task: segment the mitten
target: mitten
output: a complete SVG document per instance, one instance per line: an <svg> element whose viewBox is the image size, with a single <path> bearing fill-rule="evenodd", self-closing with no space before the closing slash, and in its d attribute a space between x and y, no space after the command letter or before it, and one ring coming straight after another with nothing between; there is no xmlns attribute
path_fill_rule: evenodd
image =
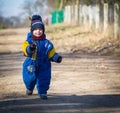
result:
<svg viewBox="0 0 120 113"><path fill-rule="evenodd" d="M29 44L31 45L27 47L26 52L31 56L34 52L36 48L36 45L34 44Z"/></svg>
<svg viewBox="0 0 120 113"><path fill-rule="evenodd" d="M62 59L62 55L61 57L58 53L55 53L52 58L52 61L59 63L61 63Z"/></svg>
<svg viewBox="0 0 120 113"><path fill-rule="evenodd" d="M36 45L34 44L30 44L30 50L33 51L36 49Z"/></svg>
<svg viewBox="0 0 120 113"><path fill-rule="evenodd" d="M60 55L57 60L57 63L61 63L62 59L62 57Z"/></svg>

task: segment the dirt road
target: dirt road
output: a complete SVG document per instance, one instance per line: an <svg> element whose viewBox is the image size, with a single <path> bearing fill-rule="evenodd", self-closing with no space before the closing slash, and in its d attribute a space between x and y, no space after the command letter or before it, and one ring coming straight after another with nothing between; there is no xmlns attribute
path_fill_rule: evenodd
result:
<svg viewBox="0 0 120 113"><path fill-rule="evenodd" d="M22 68L22 62L24 61L24 57L21 51L18 51L19 45L24 39L20 39L19 43L15 45L14 51L9 51L5 48L1 48L0 56L0 113L120 113L120 58L116 57L108 56L96 56L87 54L62 52L63 60L61 64L52 63L52 80L50 89L48 93L48 100L41 100L37 94L36 88L34 91L34 94L31 96L25 96L25 88L22 80L22 76L21 72ZM1 42L1 47L7 43L9 46L9 41L11 42L12 38L9 37L10 40ZM10 48L14 47L14 44L10 44ZM17 37L20 35L18 33ZM6 39L1 39L4 40Z"/></svg>

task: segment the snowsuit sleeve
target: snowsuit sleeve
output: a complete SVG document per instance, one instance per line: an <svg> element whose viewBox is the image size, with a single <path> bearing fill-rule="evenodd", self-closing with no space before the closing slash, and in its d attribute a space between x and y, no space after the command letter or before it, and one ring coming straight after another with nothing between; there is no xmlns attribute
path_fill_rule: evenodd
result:
<svg viewBox="0 0 120 113"><path fill-rule="evenodd" d="M54 62L58 62L57 61L60 56L58 53L57 54L53 45L49 40L45 45L47 49L47 55L50 60Z"/></svg>
<svg viewBox="0 0 120 113"><path fill-rule="evenodd" d="M29 56L27 52L27 47L29 47L29 42L28 41L24 41L22 44L22 49L24 53L25 56Z"/></svg>
<svg viewBox="0 0 120 113"><path fill-rule="evenodd" d="M30 44L32 44L31 35L31 33L28 33L27 36L27 40L22 43L22 49L24 53L25 56L32 56L33 58L34 59L35 59L35 55L36 57L34 50L33 52L30 48Z"/></svg>

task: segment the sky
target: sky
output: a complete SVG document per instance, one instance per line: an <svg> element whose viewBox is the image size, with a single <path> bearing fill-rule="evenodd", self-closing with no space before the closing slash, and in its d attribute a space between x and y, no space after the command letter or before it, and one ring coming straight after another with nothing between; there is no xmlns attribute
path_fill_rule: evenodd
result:
<svg viewBox="0 0 120 113"><path fill-rule="evenodd" d="M0 0L0 8L1 6L0 10L2 11L2 16L7 17L15 16L19 16L22 11L21 7L24 2L24 0Z"/></svg>
<svg viewBox="0 0 120 113"><path fill-rule="evenodd" d="M22 12L24 12L22 8L22 4L23 6L25 2L25 0L0 0L0 15L1 15L6 18L13 17L11 16L16 16L24 19L25 15L26 17L25 13ZM41 16L45 17L47 15L44 15L48 13L48 10L49 11L47 6L46 5L42 8L44 8L44 13L42 10L41 15ZM35 13L39 13L35 11L34 13L37 14ZM34 1L36 0L32 0L30 1ZM47 12L45 12L46 10Z"/></svg>

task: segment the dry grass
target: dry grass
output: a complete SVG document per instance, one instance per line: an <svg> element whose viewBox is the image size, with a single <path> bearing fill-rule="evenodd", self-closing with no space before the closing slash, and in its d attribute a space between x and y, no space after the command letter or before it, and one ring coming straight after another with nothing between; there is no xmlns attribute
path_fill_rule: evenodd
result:
<svg viewBox="0 0 120 113"><path fill-rule="evenodd" d="M116 40L112 37L107 37L105 38L102 34L90 31L87 30L75 25L71 25L60 24L52 26L47 26L46 28L46 32L47 38L51 40L54 44L56 49L60 52L70 53L77 52L88 53L92 53L102 55L111 55L120 56L120 44L118 40ZM21 51L21 46L22 42L26 39L26 35L28 31L29 33L29 28L25 28L21 29L14 29L0 30L0 41L1 39L0 46L0 52L16 52Z"/></svg>
<svg viewBox="0 0 120 113"><path fill-rule="evenodd" d="M105 37L104 34L99 33L95 31L90 31L87 29L85 29L75 25L70 26L70 25L58 25L54 26L51 26L49 30L47 31L48 35L52 40L56 46L58 50L60 47L63 53L64 52L77 52L92 53L102 55L111 55L120 56L120 41L115 39L111 36L109 36Z"/></svg>

